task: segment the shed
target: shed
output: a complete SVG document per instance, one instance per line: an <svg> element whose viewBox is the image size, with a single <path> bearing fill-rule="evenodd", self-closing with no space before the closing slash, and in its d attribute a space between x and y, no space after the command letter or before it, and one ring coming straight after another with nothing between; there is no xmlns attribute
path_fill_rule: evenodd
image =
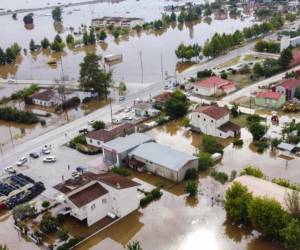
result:
<svg viewBox="0 0 300 250"><path fill-rule="evenodd" d="M185 176L186 170L193 168L197 168L198 162L197 157L175 150L167 146L163 145L153 142L145 143L137 147L129 153L129 157L138 161L145 165L147 170L153 173L173 181L175 182L179 182L183 180Z"/></svg>
<svg viewBox="0 0 300 250"><path fill-rule="evenodd" d="M296 146L288 143L281 142L277 147L278 149L291 152L294 151L294 150Z"/></svg>

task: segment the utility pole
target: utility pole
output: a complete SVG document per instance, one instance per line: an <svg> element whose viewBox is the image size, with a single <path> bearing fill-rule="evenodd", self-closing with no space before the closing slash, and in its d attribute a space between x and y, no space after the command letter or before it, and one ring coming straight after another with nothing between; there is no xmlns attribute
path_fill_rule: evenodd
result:
<svg viewBox="0 0 300 250"><path fill-rule="evenodd" d="M10 126L8 127L9 131L11 140L13 148L14 148L14 142L11 130L11 127Z"/></svg>
<svg viewBox="0 0 300 250"><path fill-rule="evenodd" d="M65 90L64 75L64 71L62 58L60 55L61 69L61 85L62 95L61 93L62 105L64 102L66 98L65 97ZM69 121L68 115L68 111L67 108L65 113L66 115L67 121ZM62 112L63 110L63 105L62 106Z"/></svg>
<svg viewBox="0 0 300 250"><path fill-rule="evenodd" d="M144 77L143 66L142 55L142 51L139 51L140 62L141 68L141 83L145 82L144 81Z"/></svg>

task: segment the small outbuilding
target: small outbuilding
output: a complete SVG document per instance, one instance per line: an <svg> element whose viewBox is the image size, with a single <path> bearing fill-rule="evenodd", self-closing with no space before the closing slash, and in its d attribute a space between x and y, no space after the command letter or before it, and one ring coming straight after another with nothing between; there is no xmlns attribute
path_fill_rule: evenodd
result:
<svg viewBox="0 0 300 250"><path fill-rule="evenodd" d="M129 154L130 159L133 159L137 166L136 162L139 162L141 167L145 167L146 170L160 176L175 182L179 182L183 180L188 169L197 168L198 164L198 160L197 157L175 150L167 146L152 142L142 144L134 149Z"/></svg>
<svg viewBox="0 0 300 250"><path fill-rule="evenodd" d="M296 146L288 143L281 142L277 147L278 149L286 151L292 152L294 151Z"/></svg>

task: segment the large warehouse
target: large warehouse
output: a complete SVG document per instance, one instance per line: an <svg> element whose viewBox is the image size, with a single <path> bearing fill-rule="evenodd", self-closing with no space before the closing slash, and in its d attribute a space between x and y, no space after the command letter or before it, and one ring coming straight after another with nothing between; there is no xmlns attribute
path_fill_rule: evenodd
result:
<svg viewBox="0 0 300 250"><path fill-rule="evenodd" d="M149 142L140 145L134 149L129 153L129 157L136 162L138 162L146 167L146 170L170 180L175 182L179 182L183 180L185 176L186 170L193 168L197 168L198 162L197 158L193 156L173 149L167 146L162 145L154 142Z"/></svg>

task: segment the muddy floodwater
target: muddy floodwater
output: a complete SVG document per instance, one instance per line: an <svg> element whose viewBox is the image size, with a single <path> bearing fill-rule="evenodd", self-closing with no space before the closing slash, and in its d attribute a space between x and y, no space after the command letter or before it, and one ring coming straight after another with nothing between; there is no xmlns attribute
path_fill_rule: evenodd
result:
<svg viewBox="0 0 300 250"><path fill-rule="evenodd" d="M123 62L113 67L114 77L116 81L123 80L130 82L141 82L141 66L139 54L141 51L144 75L144 82L150 82L161 81L161 72L163 69L163 74L170 76L174 75L177 60L174 52L178 45L182 42L189 44L198 43L201 45L216 32L233 32L237 29L241 29L245 27L253 24L253 18L248 18L243 21L228 18L227 20L211 20L208 22L203 21L190 25L172 25L166 30L147 33L143 32L139 35L135 34L116 40L110 35L105 43L99 44L88 48L69 50L67 47L63 53L59 54L42 52L33 54L22 55L17 64L13 66L5 66L0 68L0 77L5 78L14 76L18 79L41 79L50 80L60 77L60 67L52 67L46 64L52 58L62 58L65 75L68 75L70 79L78 79L79 70L79 65L84 56L87 52L96 52L103 55L112 54L123 54ZM54 24L51 15L51 10L40 11L34 12L34 26L30 29L24 27L23 20L25 14L18 14L16 21L10 15L4 16L0 16L1 27L0 32L6 35L1 37L1 47L6 47L10 45L14 42L18 42L23 48L28 48L30 40L33 39L38 43L45 37L52 41L57 32L61 32L62 37L66 37L70 32L70 27L72 27L77 31L81 24L90 25L92 18L107 16L119 16L140 17L145 19L145 21L152 21L160 17L164 6L172 4L177 4L177 2L159 0L147 1L126 0L118 2L106 2L76 7L64 8L63 19L62 24ZM9 1L1 1L1 7L5 9L29 8L34 7L46 6L46 2L42 1L20 1L15 0ZM67 0L60 3L78 2ZM57 1L46 1L52 4Z"/></svg>

